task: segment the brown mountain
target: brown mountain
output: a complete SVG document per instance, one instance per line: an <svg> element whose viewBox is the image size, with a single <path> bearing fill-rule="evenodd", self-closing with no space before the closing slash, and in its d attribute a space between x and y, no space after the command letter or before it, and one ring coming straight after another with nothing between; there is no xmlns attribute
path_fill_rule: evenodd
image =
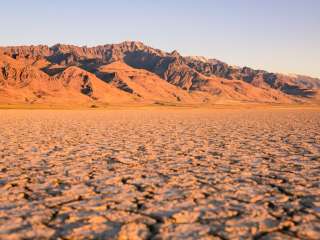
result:
<svg viewBox="0 0 320 240"><path fill-rule="evenodd" d="M197 91L199 92L188 92L169 83L155 74L146 70L142 69L136 69L129 66L122 61L118 61L110 64L99 67L97 71L96 70L96 75L108 83L124 91L134 95L138 97L141 101L148 102L159 102L184 103L202 103L208 101L212 96L208 93Z"/></svg>
<svg viewBox="0 0 320 240"><path fill-rule="evenodd" d="M1 68L0 77L0 98L1 102L7 103L14 102L21 102L32 103L36 99L41 101L45 95L47 97L52 96L55 91L61 87L60 82L49 78L45 73L34 67L30 65L26 64L21 61L16 60L8 56L0 55L0 70Z"/></svg>
<svg viewBox="0 0 320 240"><path fill-rule="evenodd" d="M36 104L34 103L43 104L68 105L86 104L88 105L95 103L130 103L134 102L134 98L130 95L110 85L99 79L93 74L81 69L77 67L69 67L62 72L52 77L40 70L32 64L28 64L24 61L17 60L5 55L0 55L0 103L5 103L18 104L25 103Z"/></svg>
<svg viewBox="0 0 320 240"><path fill-rule="evenodd" d="M40 102L49 101L84 103L82 102L97 103L164 103L187 104L241 102L271 102L278 103L311 102L319 98L320 80L306 76L277 74L245 67L234 67L215 59L206 59L202 57L183 57L176 51L169 53L149 47L140 42L124 42L119 44L110 44L94 47L82 47L58 44L51 47L42 45L36 46L28 46L6 47L0 48L1 53L0 98L2 102L9 101L8 92L16 99L23 99L27 102ZM21 94L23 90L30 93ZM40 90L41 94L37 94Z"/></svg>
<svg viewBox="0 0 320 240"><path fill-rule="evenodd" d="M95 76L95 75L77 67L71 66L66 69L62 72L54 76L55 79L62 82L63 87L70 92L77 94L81 94L91 99L91 100L103 103L120 103L133 102L134 100L133 96L124 92L113 86L106 83L100 79Z"/></svg>
<svg viewBox="0 0 320 240"><path fill-rule="evenodd" d="M255 70L251 68L247 67L239 68L241 67L234 67L220 61L213 59L205 60L207 59L201 59L190 57L183 58L187 65L192 68L201 73L207 76L218 76L226 79L241 80L249 83L255 86L266 89L271 88L279 90L289 95L304 97L311 97L316 94L318 89L320 89L320 80L318 79L300 75L288 75L273 73L261 70Z"/></svg>

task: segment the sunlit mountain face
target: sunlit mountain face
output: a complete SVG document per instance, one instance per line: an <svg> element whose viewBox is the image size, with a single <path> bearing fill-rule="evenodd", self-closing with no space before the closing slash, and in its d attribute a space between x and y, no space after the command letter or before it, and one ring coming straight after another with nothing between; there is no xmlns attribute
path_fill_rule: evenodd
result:
<svg viewBox="0 0 320 240"><path fill-rule="evenodd" d="M247 67L236 67L215 59L208 59L200 56L194 57L183 57L177 51L167 52L147 46L140 42L125 41L119 44L110 44L94 47L80 47L72 45L57 44L51 47L45 45L2 47L0 54L0 102L5 103L42 103L105 104L115 103L132 104L148 103L153 104L211 104L236 102L243 103L310 103L317 102L319 98L320 79L299 75L288 75L258 70Z"/></svg>

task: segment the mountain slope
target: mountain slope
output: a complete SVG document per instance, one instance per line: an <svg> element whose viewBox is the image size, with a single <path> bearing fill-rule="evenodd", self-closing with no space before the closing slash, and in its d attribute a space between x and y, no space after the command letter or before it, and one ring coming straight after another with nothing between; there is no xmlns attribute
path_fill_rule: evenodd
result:
<svg viewBox="0 0 320 240"><path fill-rule="evenodd" d="M54 78L62 82L63 87L70 92L77 94L81 94L86 96L92 100L99 102L110 103L118 103L133 102L133 97L126 93L104 82L96 77L95 75L77 67L69 67L62 72L54 76Z"/></svg>
<svg viewBox="0 0 320 240"><path fill-rule="evenodd" d="M283 74L271 73L266 71L260 70L256 70L246 67L241 68L239 67L234 67L220 61L214 60L206 60L189 57L185 57L185 61L188 66L203 74L207 76L218 76L227 79L237 80L241 80L251 84L257 87L268 89L269 88L277 89L286 94L301 97L311 97L316 94L320 87L320 80L318 79L308 77L299 75L292 76Z"/></svg>
<svg viewBox="0 0 320 240"><path fill-rule="evenodd" d="M105 81L122 90L135 95L140 98L144 101L158 102L189 103L199 103L207 101L207 97L211 97L207 94L191 94L175 86L170 84L166 81L160 78L157 75L142 69L135 69L129 66L124 63L119 61L120 62L114 62L110 64L101 66L95 74Z"/></svg>
<svg viewBox="0 0 320 240"><path fill-rule="evenodd" d="M133 97L111 86L99 79L94 75L76 67L69 67L61 73L51 77L46 74L33 65L30 65L23 61L17 60L5 55L0 55L0 103L24 103L33 104L37 103L42 104L57 104L64 105L102 103L126 103L134 101Z"/></svg>
<svg viewBox="0 0 320 240"><path fill-rule="evenodd" d="M0 99L1 102L23 102L32 103L36 101L42 101L44 98L49 97L56 91L61 88L61 83L55 79L51 79L44 73L38 69L30 65L24 64L20 61L16 60L4 55L0 55L0 92L1 90Z"/></svg>
<svg viewBox="0 0 320 240"><path fill-rule="evenodd" d="M215 59L207 59L203 57L183 57L176 51L169 53L147 46L140 42L131 42L127 41L119 44L110 44L94 47L81 47L70 45L57 44L51 47L42 45L38 46L21 46L0 48L6 55L10 56L23 65L30 65L46 74L45 76L56 80L62 77L66 77L66 73L62 74L70 67L78 67L77 71L81 69L92 73L89 78L96 78L95 82L101 78L105 84L109 83L127 96L123 96L124 101L151 102L161 101L165 102L198 103L213 103L226 101L261 102L289 103L298 102L311 102L319 98L320 80L306 76L277 74L245 67L234 67ZM84 84L85 80L82 75L82 84L87 87L81 90L78 82L77 91L90 92L90 85ZM86 95L92 100L99 99L106 101L113 97L103 97L101 93L99 97ZM106 85L99 83L94 92ZM72 74L68 78L79 77L79 73L76 77Z"/></svg>

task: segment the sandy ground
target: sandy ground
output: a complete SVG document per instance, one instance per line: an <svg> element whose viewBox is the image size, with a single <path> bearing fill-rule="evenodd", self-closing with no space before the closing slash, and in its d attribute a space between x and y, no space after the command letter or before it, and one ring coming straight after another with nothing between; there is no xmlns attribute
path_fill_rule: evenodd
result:
<svg viewBox="0 0 320 240"><path fill-rule="evenodd" d="M46 110L0 110L0 239L203 239L320 239L320 110L312 109L190 110L94 110L82 111Z"/></svg>

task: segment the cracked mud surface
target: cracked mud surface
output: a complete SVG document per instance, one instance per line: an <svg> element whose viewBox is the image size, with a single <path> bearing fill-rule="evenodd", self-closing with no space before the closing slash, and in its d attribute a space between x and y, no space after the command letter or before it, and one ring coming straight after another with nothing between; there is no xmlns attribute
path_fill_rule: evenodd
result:
<svg viewBox="0 0 320 240"><path fill-rule="evenodd" d="M0 239L213 239L320 239L320 114L319 110L283 109L254 109L250 110L137 110L123 111L0 110Z"/></svg>

